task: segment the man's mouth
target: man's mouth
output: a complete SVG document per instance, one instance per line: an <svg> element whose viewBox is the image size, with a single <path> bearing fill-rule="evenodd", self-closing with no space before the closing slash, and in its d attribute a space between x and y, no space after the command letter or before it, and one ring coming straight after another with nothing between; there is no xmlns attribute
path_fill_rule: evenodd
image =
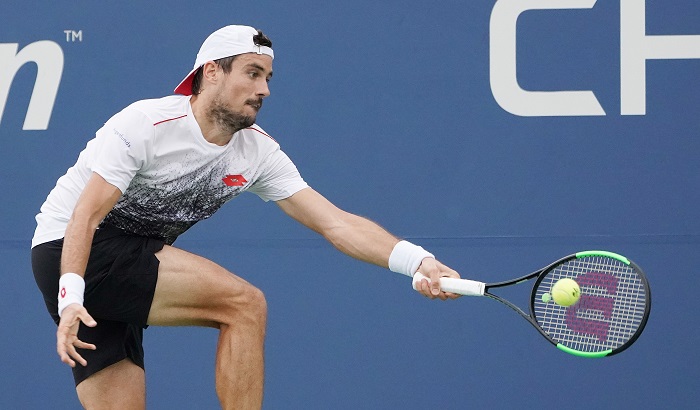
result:
<svg viewBox="0 0 700 410"><path fill-rule="evenodd" d="M262 106L262 100L256 100L258 101L253 100L252 101L248 101L247 104L254 108L257 112Z"/></svg>

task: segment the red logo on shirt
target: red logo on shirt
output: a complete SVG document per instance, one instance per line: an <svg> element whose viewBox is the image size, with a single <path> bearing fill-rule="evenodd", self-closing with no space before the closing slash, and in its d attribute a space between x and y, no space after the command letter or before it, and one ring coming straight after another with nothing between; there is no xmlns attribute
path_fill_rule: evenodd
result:
<svg viewBox="0 0 700 410"><path fill-rule="evenodd" d="M66 290L64 286L60 291L60 294L61 298L65 298L66 294Z"/></svg>
<svg viewBox="0 0 700 410"><path fill-rule="evenodd" d="M223 182L228 186L242 186L247 182L249 182L241 175L226 175L226 177L222 178Z"/></svg>

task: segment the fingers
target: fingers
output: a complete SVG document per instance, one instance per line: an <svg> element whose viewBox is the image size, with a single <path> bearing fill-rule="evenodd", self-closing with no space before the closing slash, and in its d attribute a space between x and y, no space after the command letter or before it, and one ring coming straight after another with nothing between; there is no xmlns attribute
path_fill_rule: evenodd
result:
<svg viewBox="0 0 700 410"><path fill-rule="evenodd" d="M96 322L88 312L81 306L82 310L79 311L78 316L81 322L87 326L91 327L95 327L97 324Z"/></svg>
<svg viewBox="0 0 700 410"><path fill-rule="evenodd" d="M60 331L57 334L57 352L61 361L66 364L67 364L71 367L75 367L75 362L71 358L68 353L68 346L73 346L65 341L69 338L65 335L62 335Z"/></svg>
<svg viewBox="0 0 700 410"><path fill-rule="evenodd" d="M86 367L87 361L77 352L76 348L95 350L96 346L92 344L81 341L77 335L81 321L86 326L93 327L97 325L96 321L88 314L84 307L77 304L73 304L64 309L57 331L57 352L61 361L72 367L76 367L76 361Z"/></svg>
<svg viewBox="0 0 700 410"><path fill-rule="evenodd" d="M417 285L416 290L425 296L431 299L435 299L436 298L442 300L455 299L461 297L461 295L448 292L441 291L440 284L440 277L446 277L459 278L460 276L457 272L436 260L432 258L425 258L418 269L427 279L422 279Z"/></svg>
<svg viewBox="0 0 700 410"><path fill-rule="evenodd" d="M70 333L70 330L62 329L59 325L59 330L57 333L57 352L61 361L71 367L75 367L76 365L75 359L83 366L87 366L87 361L75 350L74 341L79 341L77 338L77 333Z"/></svg>
<svg viewBox="0 0 700 410"><path fill-rule="evenodd" d="M96 350L96 346L93 344L87 343L82 341L78 339L77 338L73 344L73 346L82 349Z"/></svg>
<svg viewBox="0 0 700 410"><path fill-rule="evenodd" d="M427 289L422 287L423 293L432 298L439 297L441 293L439 279L441 275L436 260L432 258L424 258L418 270L429 280L422 280L420 285L427 284Z"/></svg>
<svg viewBox="0 0 700 410"><path fill-rule="evenodd" d="M74 346L69 344L69 345L64 346L64 351L59 356L62 362L67 364L71 367L76 367L76 360L83 366L87 366L87 361L77 352Z"/></svg>
<svg viewBox="0 0 700 410"><path fill-rule="evenodd" d="M431 295L435 297L437 297L441 294L440 287L440 277L439 272L435 271L436 272L431 272L429 273L431 274L427 275L430 279L430 283L429 290Z"/></svg>
<svg viewBox="0 0 700 410"><path fill-rule="evenodd" d="M87 366L87 361L77 352L76 348L93 350L97 350L95 345L84 342L77 338L77 334L73 333L69 333L67 334L62 334L57 336L57 352L61 361L67 364L71 367L76 367L76 361L83 366Z"/></svg>
<svg viewBox="0 0 700 410"><path fill-rule="evenodd" d="M449 298L453 298L451 293L444 292L440 291L438 286L438 290L437 295L433 293L432 281L427 279L423 279L416 284L416 291L427 297L431 299L435 299L446 300Z"/></svg>

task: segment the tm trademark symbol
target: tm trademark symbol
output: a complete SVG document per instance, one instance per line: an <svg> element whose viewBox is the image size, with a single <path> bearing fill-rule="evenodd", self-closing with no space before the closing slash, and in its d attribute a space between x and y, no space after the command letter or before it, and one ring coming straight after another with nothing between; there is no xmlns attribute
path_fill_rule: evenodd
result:
<svg viewBox="0 0 700 410"><path fill-rule="evenodd" d="M66 38L66 42L72 43L75 42L82 42L82 37L83 35L82 30L66 30L62 31L65 33Z"/></svg>

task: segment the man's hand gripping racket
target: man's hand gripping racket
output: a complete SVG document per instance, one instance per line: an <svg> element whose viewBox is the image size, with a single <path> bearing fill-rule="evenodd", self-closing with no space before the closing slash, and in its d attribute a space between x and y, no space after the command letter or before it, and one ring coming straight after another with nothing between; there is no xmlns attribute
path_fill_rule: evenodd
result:
<svg viewBox="0 0 700 410"><path fill-rule="evenodd" d="M619 353L635 342L645 327L651 309L651 295L648 282L642 270L633 262L623 256L607 251L584 251L565 257L539 270L524 276L504 282L488 283L451 277L439 278L440 295L487 296L508 306L528 321L549 341L565 352L582 357L604 357ZM530 298L529 314L511 302L492 293L492 289L518 284L535 278ZM413 277L413 288L425 292L425 286L432 283L422 272L423 266ZM564 278L575 282L567 281L559 282ZM566 288L557 284L566 283Z"/></svg>
<svg viewBox="0 0 700 410"><path fill-rule="evenodd" d="M460 274L433 258L425 258L421 264L419 270L416 274L426 279L422 284L414 280L413 288L431 299L437 298L443 300L450 299L454 299L461 296L461 294L447 290L443 286L446 280L458 280ZM440 278L438 283L432 283L430 277Z"/></svg>

